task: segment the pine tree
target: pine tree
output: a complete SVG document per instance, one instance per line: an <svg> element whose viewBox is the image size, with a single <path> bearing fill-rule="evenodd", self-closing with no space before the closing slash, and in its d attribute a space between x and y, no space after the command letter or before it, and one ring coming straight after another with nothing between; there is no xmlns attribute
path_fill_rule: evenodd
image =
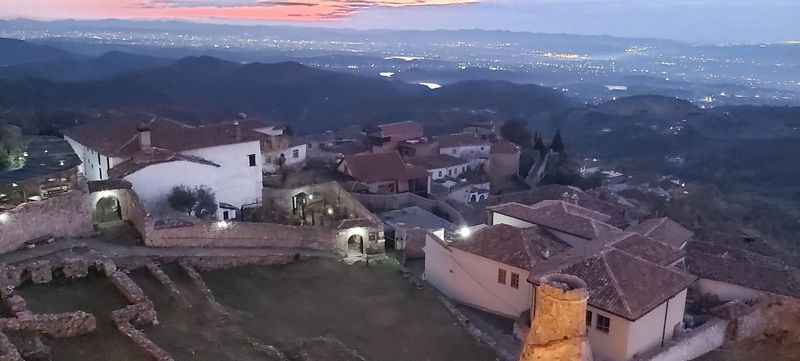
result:
<svg viewBox="0 0 800 361"><path fill-rule="evenodd" d="M562 140L561 134L559 129L554 136L550 146L550 150L560 153L564 153L565 149L565 147Z"/></svg>

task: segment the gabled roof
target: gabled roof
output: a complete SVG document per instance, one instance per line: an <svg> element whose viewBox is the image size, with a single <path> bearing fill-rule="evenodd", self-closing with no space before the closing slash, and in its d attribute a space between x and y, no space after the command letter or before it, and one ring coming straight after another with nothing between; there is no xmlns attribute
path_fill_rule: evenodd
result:
<svg viewBox="0 0 800 361"><path fill-rule="evenodd" d="M693 232L667 217L649 219L628 228L627 231L635 232L652 238L668 244L675 247L681 247L694 236Z"/></svg>
<svg viewBox="0 0 800 361"><path fill-rule="evenodd" d="M468 164L468 162L459 158L444 154L439 154L431 156L423 157L418 157L411 160L412 163L428 170L436 169L459 166Z"/></svg>
<svg viewBox="0 0 800 361"><path fill-rule="evenodd" d="M466 133L460 133L444 135L435 138L435 141L439 143L440 148L448 148L465 146L476 145L490 145L490 142L479 137L472 133L464 132Z"/></svg>
<svg viewBox="0 0 800 361"><path fill-rule="evenodd" d="M519 228L504 224L482 227L469 236L461 238L449 244L449 246L458 249L522 269L528 270L535 264L564 251L571 247L560 241L556 237L539 227Z"/></svg>
<svg viewBox="0 0 800 361"><path fill-rule="evenodd" d="M123 178L149 166L162 163L168 163L172 162L183 161L206 165L216 167L220 167L219 165L199 157L180 154L169 150L157 148L152 148L147 151L135 153L127 160L115 166L109 170L108 174L110 178Z"/></svg>
<svg viewBox="0 0 800 361"><path fill-rule="evenodd" d="M635 321L688 287L697 278L689 274L671 267L666 267L658 265L620 250L609 248L575 263L563 267L560 272L577 276L586 282L589 295L588 303L592 306L611 313L631 321Z"/></svg>
<svg viewBox="0 0 800 361"><path fill-rule="evenodd" d="M688 271L702 278L734 284L761 291L794 297L800 297L800 269L775 258L754 253L743 249L725 246L713 243L692 240L688 242L686 247L687 253L686 262Z"/></svg>
<svg viewBox="0 0 800 361"><path fill-rule="evenodd" d="M674 247L648 237L632 232L618 232L618 233L604 240L609 246L626 252L662 266L670 266L685 257L686 252L677 247Z"/></svg>
<svg viewBox="0 0 800 361"><path fill-rule="evenodd" d="M563 201L546 200L530 206L517 203L508 203L486 208L487 210L525 221L534 224L580 237L588 240L597 238L608 232L619 231L619 229L603 222L609 221L610 217L604 214L597 212Z"/></svg>
<svg viewBox="0 0 800 361"><path fill-rule="evenodd" d="M64 135L92 149L105 156L127 158L140 151L139 136L139 129L144 126L150 130L152 146L178 152L187 150L242 143L260 140L263 135L253 130L242 127L240 139L236 137L235 126L233 122L202 126L192 126L169 119L156 117L143 118L134 116L128 117L96 120L82 125L64 130Z"/></svg>
<svg viewBox="0 0 800 361"><path fill-rule="evenodd" d="M423 127L418 123L414 121L405 121L399 122L378 125L370 131L370 133L377 132L383 137L389 137L398 135L413 134L419 134L421 135L424 131Z"/></svg>
<svg viewBox="0 0 800 361"><path fill-rule="evenodd" d="M428 177L428 173L425 169L415 166L410 166L406 164L397 152L390 152L388 153L377 153L350 155L345 156L343 162L349 170L351 176L358 180L367 183L373 183L392 180L408 180Z"/></svg>
<svg viewBox="0 0 800 361"><path fill-rule="evenodd" d="M520 152L519 147L512 143L507 141L503 141L501 142L495 143L491 145L490 154L516 154Z"/></svg>
<svg viewBox="0 0 800 361"><path fill-rule="evenodd" d="M105 179L107 180L91 181L87 182L88 189L90 193L94 193L103 191L112 190L132 189L132 184L126 180L118 179Z"/></svg>

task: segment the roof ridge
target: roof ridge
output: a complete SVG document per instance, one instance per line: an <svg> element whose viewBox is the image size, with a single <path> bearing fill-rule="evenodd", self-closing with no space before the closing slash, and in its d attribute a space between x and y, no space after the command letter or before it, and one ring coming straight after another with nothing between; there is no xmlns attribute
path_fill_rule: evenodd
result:
<svg viewBox="0 0 800 361"><path fill-rule="evenodd" d="M520 237L523 244L523 247L528 257L528 263L531 268L534 266L534 262L533 262L535 255L534 256L533 251L531 248L533 240L526 241L526 237ZM522 236L526 231L530 232L533 227L529 227L531 228L520 229L520 235Z"/></svg>
<svg viewBox="0 0 800 361"><path fill-rule="evenodd" d="M633 312L630 306L626 300L623 292L619 285L618 281L610 267L606 258L606 250L598 255L602 258L603 266L605 267L608 274L612 281L614 288L617 292L618 297L628 313L628 314L632 314Z"/></svg>

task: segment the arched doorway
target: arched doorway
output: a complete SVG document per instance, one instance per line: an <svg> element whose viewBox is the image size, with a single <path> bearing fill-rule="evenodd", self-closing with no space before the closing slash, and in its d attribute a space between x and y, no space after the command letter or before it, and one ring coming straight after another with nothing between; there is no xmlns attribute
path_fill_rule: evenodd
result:
<svg viewBox="0 0 800 361"><path fill-rule="evenodd" d="M122 212L120 203L118 199L111 196L100 198L96 204L95 217L95 223L99 224L118 221L122 221Z"/></svg>
<svg viewBox="0 0 800 361"><path fill-rule="evenodd" d="M358 235L353 235L349 237L348 242L347 248L349 254L356 253L364 254L364 241L362 236Z"/></svg>
<svg viewBox="0 0 800 361"><path fill-rule="evenodd" d="M470 200L471 202L475 203L476 201L476 195L474 194L472 194Z"/></svg>

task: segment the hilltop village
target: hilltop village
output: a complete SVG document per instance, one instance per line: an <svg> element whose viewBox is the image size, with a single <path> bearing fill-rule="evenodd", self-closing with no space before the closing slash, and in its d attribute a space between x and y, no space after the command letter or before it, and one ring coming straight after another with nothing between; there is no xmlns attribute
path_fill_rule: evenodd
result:
<svg viewBox="0 0 800 361"><path fill-rule="evenodd" d="M564 145L538 146L541 155L525 178L520 176L521 147L503 138L493 121L469 119L459 133L431 136L415 121L371 125L296 137L286 125L240 116L220 124L196 126L157 116L107 114L93 121L63 130L63 137L39 137L26 143L24 166L0 174L0 295L8 311L0 321L0 360L35 360L12 336L24 330L34 339L74 337L95 330L95 316L82 311L48 314L32 313L18 289L98 272L109 278L129 303L111 315L116 327L155 361L174 358L141 330L158 323L158 311L127 273L141 268L152 274L179 301L183 297L163 268L176 263L210 303L222 308L198 271L252 265L278 265L320 258L338 260L355 269L395 264L414 287L430 289L470 334L502 360L561 359L563 349L583 349L581 358L602 361L653 360L690 360L738 343L798 337L797 322L785 322L800 311L800 271L777 259L698 237L692 227L652 213L643 203L623 196L629 176L597 164L580 169L581 174L597 174L601 183L592 189L538 182L560 157ZM680 180L667 179L650 190L663 197L678 197L683 191ZM364 360L346 345L332 342L324 355L339 354L343 360ZM573 290L585 292L579 308L568 307ZM562 339L543 340L541 333L573 332Z"/></svg>

